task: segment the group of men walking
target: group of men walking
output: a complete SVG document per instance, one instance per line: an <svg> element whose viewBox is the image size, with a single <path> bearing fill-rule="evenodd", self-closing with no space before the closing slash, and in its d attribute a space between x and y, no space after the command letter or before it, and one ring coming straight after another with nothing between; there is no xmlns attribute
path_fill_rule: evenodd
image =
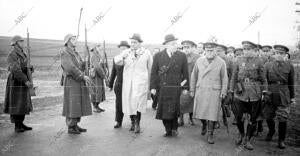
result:
<svg viewBox="0 0 300 156"><path fill-rule="evenodd" d="M214 130L219 127L220 116L230 112L230 108L234 115L239 133L240 134L235 144L244 146L247 150L253 150L251 139L257 131L259 134L262 130L262 121L266 119L269 131L265 141L271 141L275 132L275 116L278 120L278 148L285 148L284 140L286 135L287 121L289 114L290 104L295 102L294 77L294 67L287 58L289 49L285 46L280 45L268 46L260 46L248 41L242 41L243 49L237 49L211 42L203 43L203 48L199 48L193 41L185 40L178 44L178 39L172 34L166 35L163 43L164 49L158 50L154 55L146 48L142 46L143 40L139 34L134 34L130 39L130 46L127 41L122 41L118 46L120 53L113 58L113 66L109 77L108 70L105 66L103 57L99 46L92 48L91 68L88 76L85 71L86 64L76 50L76 36L69 34L64 38L64 48L61 52L61 66L63 70L64 99L63 104L63 114L66 118L69 133L78 134L88 131L78 125L82 116L92 115L91 103L93 104L95 112L101 112L105 110L99 107L99 103L105 101L104 79L110 89L114 90L116 97L115 106L115 116L116 124L114 128L121 128L124 115L128 115L131 121L130 131L140 133L141 129L140 124L142 115L146 110L149 92L153 98L155 103L153 107L156 111L156 119L161 120L165 128L165 137L178 136L178 126L184 126L184 114L189 113L189 124L194 125L194 119L199 119L202 123L202 130L201 135L207 135L207 143L214 144ZM28 72L30 65L26 63L27 55L23 50L23 40L19 35L12 38L13 49L8 56L8 62L10 74L7 81L4 112L10 114L12 120L15 124L15 132L22 132L33 129L23 124L24 116L32 110L32 106L29 91L32 84L28 79ZM92 94L89 84L94 85ZM247 122L246 128L243 123ZM222 110L227 107L226 111Z"/></svg>

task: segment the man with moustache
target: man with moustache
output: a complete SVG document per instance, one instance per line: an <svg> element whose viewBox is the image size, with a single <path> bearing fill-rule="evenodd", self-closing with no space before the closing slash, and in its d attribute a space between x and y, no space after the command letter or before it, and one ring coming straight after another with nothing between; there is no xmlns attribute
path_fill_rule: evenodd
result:
<svg viewBox="0 0 300 156"><path fill-rule="evenodd" d="M208 42L204 44L204 49L207 56L199 58L196 62L191 75L190 92L191 96L194 97L194 109L193 114L194 118L201 120L203 125L201 134L204 135L206 134L206 129L208 129L207 142L210 144L214 144L214 140L213 136L215 127L215 123L218 121L220 113L221 105L221 100L226 97L227 91L228 79L225 61L217 55L215 50L216 44Z"/></svg>

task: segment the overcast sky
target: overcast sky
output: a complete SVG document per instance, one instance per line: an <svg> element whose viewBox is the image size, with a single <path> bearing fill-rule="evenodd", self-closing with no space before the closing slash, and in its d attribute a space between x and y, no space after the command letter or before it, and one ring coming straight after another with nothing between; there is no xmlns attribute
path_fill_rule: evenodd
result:
<svg viewBox="0 0 300 156"><path fill-rule="evenodd" d="M140 33L145 43L162 43L166 34L173 33L181 40L189 39L198 42L206 42L210 36L216 36L218 42L228 45L239 45L242 40L249 40L258 43L258 32L260 32L260 44L283 44L294 45L297 40L297 32L295 26L295 22L300 16L295 13L296 8L295 4L296 0L146 0L42 0L0 0L0 36L11 36L17 34L25 36L27 26L29 29L31 37L38 38L57 39L62 40L67 33L77 34L77 27L80 9L84 7L81 21L80 32L80 40L84 40L84 23L89 29L97 15L111 8L104 18L88 32L88 40L94 42L103 41L117 43L121 40L127 40L134 33ZM31 7L35 7L29 13L13 30L9 31L15 24L15 20L24 12L27 12ZM244 31L245 27L249 24L249 20L257 13L265 10L259 18L250 26ZM187 10L183 16L166 31L167 28L171 25L171 21L178 13L182 13L186 8Z"/></svg>

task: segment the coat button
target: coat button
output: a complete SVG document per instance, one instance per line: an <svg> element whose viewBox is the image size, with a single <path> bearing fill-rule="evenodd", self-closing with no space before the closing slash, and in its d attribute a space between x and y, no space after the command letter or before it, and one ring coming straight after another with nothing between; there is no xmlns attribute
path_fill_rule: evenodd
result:
<svg viewBox="0 0 300 156"><path fill-rule="evenodd" d="M166 85L166 82L165 82L162 84Z"/></svg>

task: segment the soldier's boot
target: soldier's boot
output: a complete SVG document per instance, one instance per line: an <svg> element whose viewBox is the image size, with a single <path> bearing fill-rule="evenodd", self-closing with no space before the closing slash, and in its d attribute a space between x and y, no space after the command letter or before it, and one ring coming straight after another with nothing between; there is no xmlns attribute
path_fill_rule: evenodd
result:
<svg viewBox="0 0 300 156"><path fill-rule="evenodd" d="M278 139L278 148L283 149L287 148L286 147L284 141L285 141L287 126L287 122L279 122L278 129L278 136L279 134Z"/></svg>
<svg viewBox="0 0 300 156"><path fill-rule="evenodd" d="M34 129L31 127L27 126L22 122L21 121L21 125L25 131L28 131Z"/></svg>
<svg viewBox="0 0 300 156"><path fill-rule="evenodd" d="M257 125L257 131L256 136L261 136L263 131L263 127L262 123L263 125L263 120L259 120L257 123L258 127Z"/></svg>
<svg viewBox="0 0 300 156"><path fill-rule="evenodd" d="M131 122L131 126L129 130L130 131L134 131L135 127L135 120L136 116L134 115L130 115Z"/></svg>
<svg viewBox="0 0 300 156"><path fill-rule="evenodd" d="M214 122L212 121L208 121L208 135L207 140L209 144L214 144L214 139L213 135L214 131Z"/></svg>
<svg viewBox="0 0 300 156"><path fill-rule="evenodd" d="M244 144L244 148L248 150L253 150L254 148L250 141L250 138L252 137L246 136L245 139Z"/></svg>
<svg viewBox="0 0 300 156"><path fill-rule="evenodd" d="M269 131L265 139L265 141L272 141L272 138L275 133L275 121L273 119L269 119L268 121L267 119L267 123Z"/></svg>
<svg viewBox="0 0 300 156"><path fill-rule="evenodd" d="M15 132L18 133L24 132L25 130L22 125L20 121L15 121Z"/></svg>
<svg viewBox="0 0 300 156"><path fill-rule="evenodd" d="M71 134L81 134L81 132L75 127L77 126L72 126L68 127L68 133Z"/></svg>
<svg viewBox="0 0 300 156"><path fill-rule="evenodd" d="M189 124L193 125L192 126L196 124L194 123L193 118L193 113L191 113L193 112L189 113Z"/></svg>
<svg viewBox="0 0 300 156"><path fill-rule="evenodd" d="M201 135L205 135L207 131L207 121L205 120L201 120L202 124L202 130Z"/></svg>
<svg viewBox="0 0 300 156"><path fill-rule="evenodd" d="M254 133L256 129L256 124L248 124L247 128L247 132L244 143L242 144L244 144L244 148L248 150L253 150L254 148L250 141L252 136L253 136Z"/></svg>
<svg viewBox="0 0 300 156"><path fill-rule="evenodd" d="M136 121L135 127L135 131L133 132L137 133L140 133L140 127L141 113L139 112L137 112Z"/></svg>
<svg viewBox="0 0 300 156"><path fill-rule="evenodd" d="M87 132L87 129L83 128L82 128L76 124L75 126L79 132Z"/></svg>
<svg viewBox="0 0 300 156"><path fill-rule="evenodd" d="M184 126L184 121L183 114L180 114L179 119L178 127L179 126Z"/></svg>
<svg viewBox="0 0 300 156"><path fill-rule="evenodd" d="M245 134L240 134L239 138L235 141L236 145L238 145L238 146L243 144L243 142L245 139Z"/></svg>
<svg viewBox="0 0 300 156"><path fill-rule="evenodd" d="M237 140L236 141L236 145L241 145L242 144L245 137L244 126L244 122L242 121L237 121L237 123L236 124L240 134L240 138Z"/></svg>

